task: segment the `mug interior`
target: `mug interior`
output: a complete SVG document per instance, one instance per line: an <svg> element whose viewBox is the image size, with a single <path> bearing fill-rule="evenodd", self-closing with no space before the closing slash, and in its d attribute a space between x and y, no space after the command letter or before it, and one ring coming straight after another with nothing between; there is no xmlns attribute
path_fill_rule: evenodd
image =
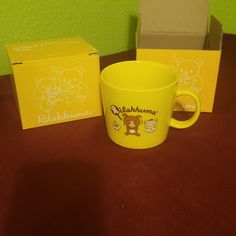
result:
<svg viewBox="0 0 236 236"><path fill-rule="evenodd" d="M101 74L101 78L103 82L109 85L120 89L135 90L150 90L163 88L171 85L177 82L177 75L175 71L171 68L165 65L154 62L144 61L126 61L124 62L119 62L111 65L107 67L103 70Z"/></svg>

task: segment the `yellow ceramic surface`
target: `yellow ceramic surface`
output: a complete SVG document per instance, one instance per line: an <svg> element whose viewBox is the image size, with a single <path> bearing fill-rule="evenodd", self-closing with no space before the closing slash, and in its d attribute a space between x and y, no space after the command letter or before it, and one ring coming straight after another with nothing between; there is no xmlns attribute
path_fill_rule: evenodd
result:
<svg viewBox="0 0 236 236"><path fill-rule="evenodd" d="M178 89L178 77L176 72L168 66L154 62L144 61L126 61L113 64L105 68L101 74L101 87L103 106L107 130L108 134L112 141L124 147L138 149L150 148L158 145L166 139L168 132L170 126L181 129L189 127L196 122L200 113L200 102L197 94L189 90L183 89ZM172 118L172 114L175 103L175 98L183 95L190 96L194 101L196 105L196 109L194 114L189 120L181 121Z"/></svg>

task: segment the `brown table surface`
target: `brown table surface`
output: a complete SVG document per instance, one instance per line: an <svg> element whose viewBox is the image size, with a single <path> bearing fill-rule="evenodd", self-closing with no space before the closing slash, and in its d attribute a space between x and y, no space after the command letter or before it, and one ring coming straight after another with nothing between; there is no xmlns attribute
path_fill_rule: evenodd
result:
<svg viewBox="0 0 236 236"><path fill-rule="evenodd" d="M146 150L132 150L123 148L111 142L107 136L103 117L94 118L26 130L22 130L8 75L0 78L0 236L52 236L96 235L113 236L128 235L132 236L155 235L159 236L192 235L202 236L209 235L231 236L236 235L236 81L236 36L224 35L223 44L223 50L213 113L202 113L196 125L188 129L182 130L170 129L168 139L158 147ZM135 51L131 51L101 58L101 67L119 60L134 59ZM186 113L179 116L186 116Z"/></svg>

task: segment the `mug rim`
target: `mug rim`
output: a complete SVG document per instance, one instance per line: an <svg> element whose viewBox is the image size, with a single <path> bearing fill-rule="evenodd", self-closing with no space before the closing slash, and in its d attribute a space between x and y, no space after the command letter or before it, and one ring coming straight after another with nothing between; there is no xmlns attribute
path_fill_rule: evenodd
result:
<svg viewBox="0 0 236 236"><path fill-rule="evenodd" d="M168 65L152 61L142 60L126 60L128 61L123 61L114 63L109 65L102 70L101 75L101 82L102 82L108 86L119 90L133 92L142 92L162 90L173 86L174 85L179 82L178 74L174 69L169 66ZM144 63L153 65L157 66L161 66L161 67L166 69L172 72L176 77L173 82L163 86L154 88L139 89L131 88L126 88L119 86L113 84L107 81L104 77L104 73L108 70L118 65L125 64L130 64L128 63L136 64L140 63L144 64Z"/></svg>

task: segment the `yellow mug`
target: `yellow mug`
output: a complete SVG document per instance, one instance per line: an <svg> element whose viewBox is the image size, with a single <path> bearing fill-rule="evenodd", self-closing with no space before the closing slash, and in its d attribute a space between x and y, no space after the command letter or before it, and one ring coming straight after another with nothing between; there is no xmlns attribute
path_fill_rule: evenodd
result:
<svg viewBox="0 0 236 236"><path fill-rule="evenodd" d="M124 147L136 149L142 149L154 147L162 143L167 138L169 127L180 128L180 129L192 126L198 119L200 112L200 101L198 95L192 91L178 88L178 76L176 72L168 66L154 62L144 61L125 61L113 64L105 68L101 73L101 86L102 100L106 126L108 135L113 142ZM175 103L175 97L184 95L190 96L195 101L196 109L192 117L184 121L180 121L173 118L172 115Z"/></svg>

